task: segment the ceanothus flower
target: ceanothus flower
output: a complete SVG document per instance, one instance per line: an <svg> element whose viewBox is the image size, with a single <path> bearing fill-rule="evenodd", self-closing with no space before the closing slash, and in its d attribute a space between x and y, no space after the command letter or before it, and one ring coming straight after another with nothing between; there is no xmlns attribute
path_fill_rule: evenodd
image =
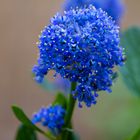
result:
<svg viewBox="0 0 140 140"><path fill-rule="evenodd" d="M72 94L75 99L79 102L80 108L83 101L88 107L96 103L97 93L99 91L106 91L111 92L110 88L112 85L113 78L116 73L114 68L118 65L122 65L124 60L122 48L120 47L119 28L114 22L110 16L105 12L101 9L97 9L91 5L87 8L79 9L75 9L65 12L64 15L56 14L51 20L49 25L44 28L39 39L39 43L38 47L40 52L39 51L38 65L34 65L33 72L35 75L35 80L39 83L43 81L44 76L51 70L53 70L62 77L69 80L71 82L77 82L77 86L75 90Z"/></svg>
<svg viewBox="0 0 140 140"><path fill-rule="evenodd" d="M110 15L113 19L114 20L119 24L124 11L124 7L123 0L65 0L64 6L63 7L65 11L66 9L66 11L71 9L72 8L77 8L75 7L83 8L85 6L89 6L91 4L95 6L97 8L101 8L109 14L107 15Z"/></svg>
<svg viewBox="0 0 140 140"><path fill-rule="evenodd" d="M38 123L42 123L43 126L48 127L51 132L55 135L58 135L61 131L64 124L65 109L61 108L63 107L59 105L55 105L55 106L42 107L38 112L33 115L32 121L34 124Z"/></svg>

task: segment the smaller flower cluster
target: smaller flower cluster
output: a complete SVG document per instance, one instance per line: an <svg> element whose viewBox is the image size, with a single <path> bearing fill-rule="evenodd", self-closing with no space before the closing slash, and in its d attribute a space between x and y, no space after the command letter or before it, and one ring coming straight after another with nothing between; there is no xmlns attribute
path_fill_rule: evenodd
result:
<svg viewBox="0 0 140 140"><path fill-rule="evenodd" d="M42 123L43 126L47 126L51 132L55 135L58 135L61 131L64 124L65 109L63 109L61 105L54 105L56 106L52 106L44 107L40 108L38 112L33 115L32 121L34 124L38 123Z"/></svg>
<svg viewBox="0 0 140 140"><path fill-rule="evenodd" d="M71 9L72 8L77 8L75 7L83 8L85 6L89 6L91 4L95 6L97 8L101 8L109 14L107 15L109 15L118 23L119 23L124 11L124 7L123 0L65 0L64 9L65 11L66 9L66 11Z"/></svg>

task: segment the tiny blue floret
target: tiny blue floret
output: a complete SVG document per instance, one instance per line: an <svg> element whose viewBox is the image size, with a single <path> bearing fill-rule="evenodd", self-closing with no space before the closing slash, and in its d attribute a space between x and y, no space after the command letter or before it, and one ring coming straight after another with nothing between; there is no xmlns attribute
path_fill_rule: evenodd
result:
<svg viewBox="0 0 140 140"><path fill-rule="evenodd" d="M55 105L55 106L42 107L38 112L33 115L32 121L34 124L38 123L42 123L43 126L48 127L48 128L54 135L58 135L61 131L64 124L65 109L61 108L63 107L59 105Z"/></svg>
<svg viewBox="0 0 140 140"><path fill-rule="evenodd" d="M74 98L79 101L79 107L83 101L88 107L96 103L97 96L97 92L104 91L111 92L110 86L111 88L113 81L114 75L116 72L114 68L118 65L122 66L124 58L122 46L120 48L119 28L115 23L109 15L101 9L97 9L91 5L89 7L81 9L76 8L76 9L65 12L64 15L56 14L51 20L49 26L46 26L40 35L38 49L39 47L39 53L38 64L34 66L33 71L35 75L35 80L39 83L43 81L44 76L51 70L53 70L62 77L69 80L71 82L77 82L76 90L72 93Z"/></svg>

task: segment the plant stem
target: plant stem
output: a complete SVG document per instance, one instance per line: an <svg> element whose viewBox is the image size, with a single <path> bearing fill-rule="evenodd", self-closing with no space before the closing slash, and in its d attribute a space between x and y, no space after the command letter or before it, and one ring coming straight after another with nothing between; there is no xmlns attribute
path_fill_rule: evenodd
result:
<svg viewBox="0 0 140 140"><path fill-rule="evenodd" d="M65 120L65 125L68 126L71 120L73 113L76 100L72 97L72 92L71 94L70 92L69 97L67 108L67 114ZM76 83L71 83L71 93L74 89L75 91Z"/></svg>
<svg viewBox="0 0 140 140"><path fill-rule="evenodd" d="M67 106L67 113L65 119L65 128L71 128L71 121L74 110L75 105L76 101L72 96L72 91L74 91L76 87L76 83L74 82L72 82L71 85L71 93L69 94L69 98ZM64 131L63 140L67 140L68 138L69 132L68 131Z"/></svg>

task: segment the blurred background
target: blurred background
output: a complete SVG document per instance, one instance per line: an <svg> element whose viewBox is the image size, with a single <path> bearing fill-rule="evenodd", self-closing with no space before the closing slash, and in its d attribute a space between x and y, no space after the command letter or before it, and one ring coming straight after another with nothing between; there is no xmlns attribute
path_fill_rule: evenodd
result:
<svg viewBox="0 0 140 140"><path fill-rule="evenodd" d="M38 36L43 27L48 24L50 18L58 11L60 11L60 7L62 6L63 0L0 0L0 68L0 140L14 140L16 129L19 123L17 119L14 116L11 110L11 104L17 104L22 107L29 117L31 117L33 112L39 109L40 106L50 104L53 99L53 95L45 91L33 81L31 72L32 66L36 63L37 53L36 43L38 39ZM75 129L81 136L81 140L121 140L125 138L135 131L140 125L140 100L135 96L126 88L120 74L119 78L113 88L113 91L110 95L105 93L100 93L97 105L89 109L85 108L81 109L76 108L74 116ZM140 0L125 0L126 8L124 19L122 23L122 30L132 25L140 25L140 20L139 16L140 12ZM42 136L40 140L45 140Z"/></svg>

